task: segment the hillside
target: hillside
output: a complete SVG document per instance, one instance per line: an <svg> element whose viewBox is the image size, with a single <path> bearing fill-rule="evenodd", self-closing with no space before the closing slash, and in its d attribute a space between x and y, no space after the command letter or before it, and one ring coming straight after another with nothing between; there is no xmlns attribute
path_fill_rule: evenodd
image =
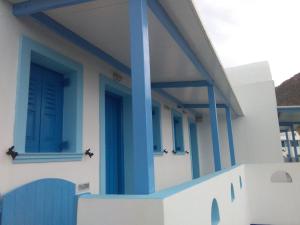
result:
<svg viewBox="0 0 300 225"><path fill-rule="evenodd" d="M276 86L276 91L277 105L280 106L299 105L300 105L300 73L298 73L291 78L285 81L277 87Z"/></svg>

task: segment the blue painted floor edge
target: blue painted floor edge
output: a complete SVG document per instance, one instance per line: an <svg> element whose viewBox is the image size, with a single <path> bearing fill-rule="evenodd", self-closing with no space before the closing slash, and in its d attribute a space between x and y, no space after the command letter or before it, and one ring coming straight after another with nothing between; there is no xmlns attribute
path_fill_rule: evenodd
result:
<svg viewBox="0 0 300 225"><path fill-rule="evenodd" d="M179 185L156 192L152 194L146 195L105 195L87 194L81 195L80 198L89 199L119 199L163 199L173 195L187 189L206 181L220 175L230 171L237 168L241 166L242 165L235 165L235 166L207 175Z"/></svg>

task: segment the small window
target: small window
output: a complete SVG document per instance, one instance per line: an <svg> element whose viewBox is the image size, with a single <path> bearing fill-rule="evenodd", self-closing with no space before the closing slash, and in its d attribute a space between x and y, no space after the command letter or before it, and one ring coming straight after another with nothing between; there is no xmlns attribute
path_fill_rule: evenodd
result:
<svg viewBox="0 0 300 225"><path fill-rule="evenodd" d="M14 145L17 152L19 153L13 162L20 163L43 162L62 161L70 161L81 160L83 155L82 150L82 140L83 84L83 69L82 65L26 37L22 37L18 70L14 136Z"/></svg>
<svg viewBox="0 0 300 225"><path fill-rule="evenodd" d="M242 189L243 185L242 179L240 175L239 178L240 189Z"/></svg>
<svg viewBox="0 0 300 225"><path fill-rule="evenodd" d="M152 110L152 116L153 134L153 151L156 152L160 152L162 151L161 144L161 133L160 116L161 118L160 111L160 106L156 104L154 105L153 103Z"/></svg>
<svg viewBox="0 0 300 225"><path fill-rule="evenodd" d="M173 126L174 150L176 152L184 152L184 148L183 131L183 124L182 115L176 112L173 112L172 120L173 124Z"/></svg>
<svg viewBox="0 0 300 225"><path fill-rule="evenodd" d="M285 141L282 140L281 142L281 146L284 147L285 147Z"/></svg>

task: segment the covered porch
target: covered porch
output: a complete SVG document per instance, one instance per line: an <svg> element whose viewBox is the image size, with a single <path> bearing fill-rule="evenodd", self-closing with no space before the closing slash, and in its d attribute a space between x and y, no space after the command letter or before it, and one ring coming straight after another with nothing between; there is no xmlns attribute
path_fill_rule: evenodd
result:
<svg viewBox="0 0 300 225"><path fill-rule="evenodd" d="M219 171L225 168L221 164L218 118L221 114L226 119L228 142L230 154L230 165L236 165L231 121L233 117L243 116L243 113L202 25L200 21L197 9L192 1L174 1L140 0L120 1L105 0L90 1L64 0L46 1L24 1L13 5L13 14L21 20L29 18L38 22L51 31L57 34L75 46L98 58L112 75L112 81L106 82L105 74L101 74L102 95L101 99L103 108L99 110L105 112L105 85L119 89L120 86L128 88L125 92L128 94L132 112L132 121L128 126L132 128L132 152L131 159L133 171L133 176L130 182L132 187L132 194L150 194L155 192L153 149L154 144L153 123L153 96L162 96L175 104L173 120L181 119L176 113L188 113L190 120L195 122L207 115L210 121L214 170ZM105 123L101 122L101 162L100 189L102 194L107 194L106 163L105 152ZM157 153L179 155L184 154L198 154L198 149L195 153L183 146L179 146L181 141L175 142L176 136L182 136L174 124L173 131L174 148L166 149L160 144ZM199 176L199 165L193 165L197 169L193 172ZM105 120L105 113L101 113L101 119Z"/></svg>

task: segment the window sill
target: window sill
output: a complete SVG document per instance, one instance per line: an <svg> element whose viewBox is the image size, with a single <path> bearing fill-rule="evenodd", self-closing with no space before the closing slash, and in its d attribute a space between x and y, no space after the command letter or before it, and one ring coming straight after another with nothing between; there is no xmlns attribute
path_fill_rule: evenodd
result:
<svg viewBox="0 0 300 225"><path fill-rule="evenodd" d="M164 152L162 151L157 151L155 152L156 151L153 152L154 156L163 156Z"/></svg>
<svg viewBox="0 0 300 225"><path fill-rule="evenodd" d="M13 161L13 163L19 164L20 163L39 163L56 162L75 161L81 161L83 156L83 153L19 153L17 157Z"/></svg>

